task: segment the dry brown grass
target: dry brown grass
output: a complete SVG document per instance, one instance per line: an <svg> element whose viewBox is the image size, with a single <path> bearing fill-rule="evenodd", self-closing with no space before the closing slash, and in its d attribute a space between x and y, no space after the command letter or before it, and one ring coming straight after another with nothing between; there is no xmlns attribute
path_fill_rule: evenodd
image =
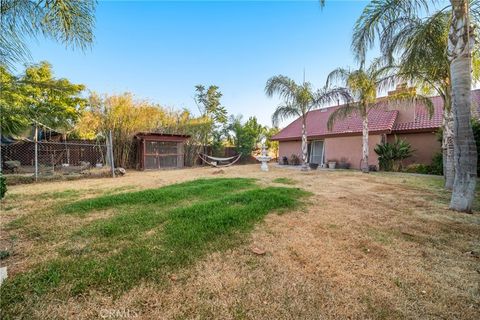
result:
<svg viewBox="0 0 480 320"><path fill-rule="evenodd" d="M282 177L293 179L297 186L314 193L304 210L280 214L271 214L255 229L248 244L228 252L211 254L190 268L173 275L171 283L166 288L143 282L117 299L95 292L66 301L56 301L45 296L45 305L37 311L38 318L73 318L90 319L116 313L142 319L197 318L235 319L322 319L363 318L377 319L434 318L480 319L480 259L469 252L480 252L480 216L478 210L472 216L448 211L448 194L442 191L440 178L398 174L363 174L352 171L320 171L304 173L294 170L274 168L268 173L260 172L258 166L249 165L224 169L223 177L258 177L263 185L275 184L271 181ZM2 204L1 225L19 218L30 219L41 217L44 210L60 200L55 200L55 191L75 190L74 198L90 197L103 192L122 192L122 188L145 189L212 175L213 169L200 168L174 171L146 172L130 172L123 178L55 182L10 187L8 196ZM81 217L63 217L56 219L38 219L37 234L28 228L4 229L1 234L1 247L10 246L15 236L14 255L4 261L11 274L25 270L40 259L48 259L56 254L56 246L64 245L72 225L86 223ZM266 250L266 255L257 255L251 252L252 246ZM88 219L101 219L100 215Z"/></svg>

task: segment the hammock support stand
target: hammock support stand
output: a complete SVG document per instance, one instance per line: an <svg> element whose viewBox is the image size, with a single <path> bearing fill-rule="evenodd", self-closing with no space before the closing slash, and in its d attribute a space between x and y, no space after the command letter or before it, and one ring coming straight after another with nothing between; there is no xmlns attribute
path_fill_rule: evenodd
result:
<svg viewBox="0 0 480 320"><path fill-rule="evenodd" d="M236 163L240 158L242 154L241 153L237 155L232 157L225 158L215 157L209 156L205 154L200 154L198 155L201 160L211 166L218 168L224 167L228 167Z"/></svg>

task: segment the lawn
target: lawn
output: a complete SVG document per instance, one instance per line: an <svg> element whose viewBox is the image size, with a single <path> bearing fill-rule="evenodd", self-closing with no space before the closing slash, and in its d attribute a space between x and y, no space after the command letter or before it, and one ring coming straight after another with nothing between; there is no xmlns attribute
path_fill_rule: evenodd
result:
<svg viewBox="0 0 480 320"><path fill-rule="evenodd" d="M260 172L257 166L239 166L226 169L220 177L211 175L215 171L205 168L155 172L131 172L124 178L69 181L13 186L2 204L2 265L8 266L9 280L0 287L2 319L17 318L99 318L106 314L128 315L133 318L223 318L228 319L273 318L283 319L300 318L478 318L480 307L480 221L478 206L473 216L448 211L448 193L441 189L442 178L418 175L319 171L306 173L274 168L268 173Z"/></svg>

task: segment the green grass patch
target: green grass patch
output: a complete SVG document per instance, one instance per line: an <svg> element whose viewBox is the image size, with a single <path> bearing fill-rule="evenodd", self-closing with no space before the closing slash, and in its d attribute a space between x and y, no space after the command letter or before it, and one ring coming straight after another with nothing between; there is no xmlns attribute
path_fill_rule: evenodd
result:
<svg viewBox="0 0 480 320"><path fill-rule="evenodd" d="M254 185L254 179L235 179L230 178L226 179L200 179L172 185L155 189L149 189L140 191L107 195L75 202L62 208L64 213L80 214L98 210L131 205L135 206L149 204L154 204L158 206L162 206L174 204L179 201L185 200L187 201L196 198L221 196L222 192L231 192L237 189L245 189Z"/></svg>
<svg viewBox="0 0 480 320"><path fill-rule="evenodd" d="M115 210L114 216L95 221L74 231L71 236L70 246L79 246L75 249L61 248L59 257L41 264L29 271L7 280L0 289L1 299L0 305L4 318L20 314L28 319L39 302L44 301L46 295L62 300L94 290L114 295L118 295L143 281L164 284L170 273L190 265L210 252L226 250L245 241L247 233L268 213L274 211L279 212L295 208L301 204L300 199L309 194L297 188L275 187L260 188L253 179L202 179L155 189L111 195L104 195L93 199L77 201L64 207L63 213L81 215L97 210Z"/></svg>
<svg viewBox="0 0 480 320"><path fill-rule="evenodd" d="M289 185L294 185L298 182L296 180L289 178L281 177L273 180L274 183L286 184Z"/></svg>

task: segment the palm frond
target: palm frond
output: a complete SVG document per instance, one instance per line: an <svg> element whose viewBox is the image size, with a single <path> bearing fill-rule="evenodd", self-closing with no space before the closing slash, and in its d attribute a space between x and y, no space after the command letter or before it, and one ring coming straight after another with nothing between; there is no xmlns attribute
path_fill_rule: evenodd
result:
<svg viewBox="0 0 480 320"><path fill-rule="evenodd" d="M280 75L269 78L267 82L265 88L265 92L267 96L272 97L275 93L279 95L279 97L288 100L294 99L297 94L298 86L295 81L288 77L283 75Z"/></svg>
<svg viewBox="0 0 480 320"><path fill-rule="evenodd" d="M352 71L350 69L344 68L338 68L329 73L327 77L326 83L326 87L328 87L334 84L338 84L339 83L343 86L347 81Z"/></svg>
<svg viewBox="0 0 480 320"><path fill-rule="evenodd" d="M414 16L421 11L427 12L432 5L432 1L422 0L373 0L365 7L361 15L355 24L352 42L352 47L356 60L360 62L361 66L364 64L367 50L373 47L376 40L380 38L383 30L391 26L391 22L396 20L401 17L410 17ZM439 2L434 0L433 3Z"/></svg>
<svg viewBox="0 0 480 320"><path fill-rule="evenodd" d="M290 104L286 103L278 106L272 116L272 126L277 127L281 121L294 117L298 117L302 116L302 114L299 108L292 104Z"/></svg>
<svg viewBox="0 0 480 320"><path fill-rule="evenodd" d="M331 131L332 130L335 123L336 122L344 119L354 114L359 114L360 116L360 108L359 110L360 105L357 103L352 103L344 105L338 108L333 112L330 115L327 121L327 129Z"/></svg>
<svg viewBox="0 0 480 320"><path fill-rule="evenodd" d="M352 103L353 99L348 89L341 87L330 89L326 86L317 91L314 96L314 103L315 107L318 107L331 105L334 103L341 104L345 104Z"/></svg>
<svg viewBox="0 0 480 320"><path fill-rule="evenodd" d="M385 106L385 104L411 107L415 107L417 103L424 105L428 112L430 117L432 117L434 113L434 106L431 98L417 93L415 90L405 90L394 93L382 98L379 102L372 106L372 109Z"/></svg>
<svg viewBox="0 0 480 320"><path fill-rule="evenodd" d="M35 38L40 35L60 42L71 47L85 49L93 43L93 30L95 22L94 14L97 0L81 0L32 1L18 0L2 0L0 3L0 30L3 30L0 34L0 64L11 68L15 63L29 58L30 54L25 41L25 37L30 37Z"/></svg>

